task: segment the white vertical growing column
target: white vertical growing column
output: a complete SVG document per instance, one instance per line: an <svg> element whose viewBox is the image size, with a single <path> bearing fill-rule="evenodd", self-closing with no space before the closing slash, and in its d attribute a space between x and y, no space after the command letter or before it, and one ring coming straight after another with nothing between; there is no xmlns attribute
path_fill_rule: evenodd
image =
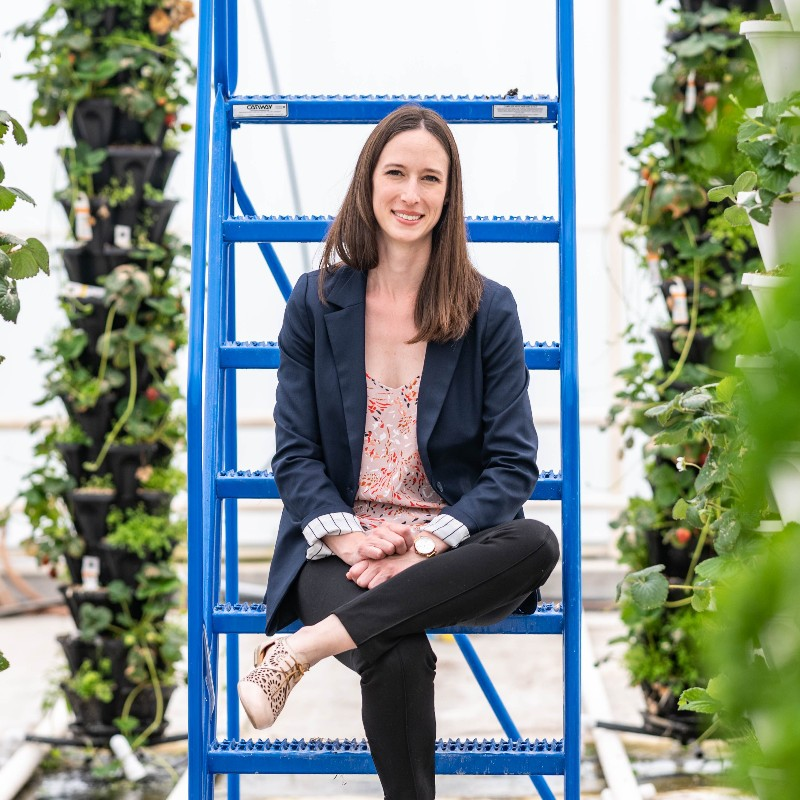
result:
<svg viewBox="0 0 800 800"><path fill-rule="evenodd" d="M773 10L782 16L782 21L751 21L742 23L740 30L752 47L769 103L775 103L800 90L800 0L772 0ZM789 285L789 279L782 276L747 272L741 281L752 293L773 351L785 349L800 355L800 309L787 308L780 301L780 293ZM788 263L797 268L800 261L800 199L794 199L789 202L773 202L769 224L765 225L750 218L765 268L769 271ZM773 496L784 525L791 522L800 523L800 442L789 442L770 467L769 478ZM778 380L774 372L776 361L770 356L738 356L737 365L744 373L756 398L763 397L777 390ZM790 192L800 192L800 176L796 176L788 187Z"/></svg>

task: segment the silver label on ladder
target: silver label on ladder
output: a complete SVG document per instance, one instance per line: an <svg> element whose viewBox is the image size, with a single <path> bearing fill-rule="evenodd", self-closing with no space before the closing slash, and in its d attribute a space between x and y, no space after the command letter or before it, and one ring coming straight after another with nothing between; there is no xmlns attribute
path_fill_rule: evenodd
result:
<svg viewBox="0 0 800 800"><path fill-rule="evenodd" d="M516 119L520 118L541 119L546 119L548 115L547 105L496 104L492 106L492 116L496 119Z"/></svg>
<svg viewBox="0 0 800 800"><path fill-rule="evenodd" d="M204 675L209 701L210 713L213 713L216 703L216 698L211 664L210 655L210 651L205 626L203 626L202 632L204 655Z"/></svg>
<svg viewBox="0 0 800 800"><path fill-rule="evenodd" d="M288 103L254 103L252 104L238 104L233 106L233 118L261 119L265 118L288 117Z"/></svg>

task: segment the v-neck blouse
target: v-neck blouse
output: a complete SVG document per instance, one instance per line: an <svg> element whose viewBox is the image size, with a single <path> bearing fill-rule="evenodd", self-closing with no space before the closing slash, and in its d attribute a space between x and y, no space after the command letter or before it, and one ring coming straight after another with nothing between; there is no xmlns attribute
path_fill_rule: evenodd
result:
<svg viewBox="0 0 800 800"><path fill-rule="evenodd" d="M417 436L417 408L421 375L399 388L388 387L367 374L367 409L359 484L354 505L354 514L365 529L371 529L388 520L399 523L423 525L429 523L445 504L426 478L419 454Z"/></svg>

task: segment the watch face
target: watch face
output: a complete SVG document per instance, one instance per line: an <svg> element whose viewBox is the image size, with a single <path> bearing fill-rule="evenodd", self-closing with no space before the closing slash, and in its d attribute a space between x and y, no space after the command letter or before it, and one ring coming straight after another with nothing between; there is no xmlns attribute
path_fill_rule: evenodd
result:
<svg viewBox="0 0 800 800"><path fill-rule="evenodd" d="M435 543L431 538L424 536L420 536L415 540L414 547L418 554L427 556L435 552Z"/></svg>

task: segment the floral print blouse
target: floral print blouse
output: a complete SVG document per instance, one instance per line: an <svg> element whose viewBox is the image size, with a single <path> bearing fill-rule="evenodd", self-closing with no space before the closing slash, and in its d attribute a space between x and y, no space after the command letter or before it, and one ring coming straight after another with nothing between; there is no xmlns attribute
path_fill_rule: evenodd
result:
<svg viewBox="0 0 800 800"><path fill-rule="evenodd" d="M429 483L423 469L417 445L417 407L421 375L399 388L388 387L367 374L367 410L359 484L354 506L354 514L364 529L372 529L387 520L404 524L424 525L430 522L444 506L444 502Z"/></svg>

